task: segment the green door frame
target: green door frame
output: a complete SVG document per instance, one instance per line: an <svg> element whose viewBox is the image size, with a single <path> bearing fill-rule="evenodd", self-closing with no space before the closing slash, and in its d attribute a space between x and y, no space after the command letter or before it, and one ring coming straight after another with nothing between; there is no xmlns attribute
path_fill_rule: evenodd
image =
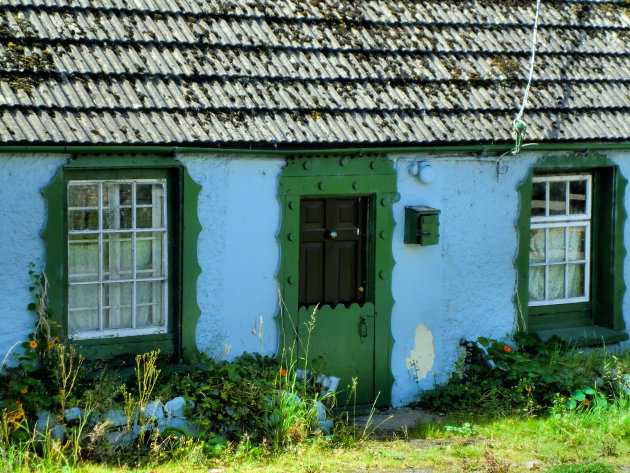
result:
<svg viewBox="0 0 630 473"><path fill-rule="evenodd" d="M368 212L368 238L374 242L367 266L368 286L372 291L367 298L375 303L374 381L375 393L379 393L376 405L389 405L391 398L392 375L391 368L391 350L393 343L391 332L391 312L394 300L391 291L391 279L394 262L392 251L392 232L395 225L392 206L400 197L396 190L396 172L392 162L383 155L369 155L361 157L335 156L321 157L307 157L301 156L289 158L280 179L278 196L282 209L282 220L278 238L281 249L281 260L278 272L279 289L282 297L278 318L280 329L280 350L289 350L298 342L297 335L298 298L300 199L304 197L331 196L353 196L362 195L371 196L372 205Z"/></svg>

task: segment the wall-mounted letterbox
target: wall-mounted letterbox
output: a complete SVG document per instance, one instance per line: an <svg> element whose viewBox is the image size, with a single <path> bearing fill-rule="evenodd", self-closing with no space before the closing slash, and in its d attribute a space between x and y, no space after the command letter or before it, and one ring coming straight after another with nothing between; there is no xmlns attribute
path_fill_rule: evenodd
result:
<svg viewBox="0 0 630 473"><path fill-rule="evenodd" d="M439 237L439 218L440 210L434 208L423 206L413 206L409 207L405 207L405 222L404 243L419 244L423 246L434 245L438 243Z"/></svg>

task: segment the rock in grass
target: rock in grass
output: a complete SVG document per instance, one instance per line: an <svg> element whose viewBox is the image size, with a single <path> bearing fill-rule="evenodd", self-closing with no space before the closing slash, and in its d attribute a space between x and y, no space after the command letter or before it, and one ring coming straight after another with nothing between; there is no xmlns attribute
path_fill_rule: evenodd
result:
<svg viewBox="0 0 630 473"><path fill-rule="evenodd" d="M154 419L155 421L159 421L165 418L164 407L160 401L156 400L146 405L143 412L145 419Z"/></svg>
<svg viewBox="0 0 630 473"><path fill-rule="evenodd" d="M104 415L104 421L109 423L114 427L127 426L127 420L124 411L120 410L108 410Z"/></svg>
<svg viewBox="0 0 630 473"><path fill-rule="evenodd" d="M82 414L82 410L77 407L73 407L64 411L64 417L66 421L71 421L80 418Z"/></svg>
<svg viewBox="0 0 630 473"><path fill-rule="evenodd" d="M166 413L169 417L174 417L185 418L184 410L186 407L193 408L195 404L191 401L186 401L183 397L179 396L167 402L164 406Z"/></svg>
<svg viewBox="0 0 630 473"><path fill-rule="evenodd" d="M36 415L37 419L36 426L37 431L44 431L53 427L55 423L54 418L49 411L45 410L40 410Z"/></svg>

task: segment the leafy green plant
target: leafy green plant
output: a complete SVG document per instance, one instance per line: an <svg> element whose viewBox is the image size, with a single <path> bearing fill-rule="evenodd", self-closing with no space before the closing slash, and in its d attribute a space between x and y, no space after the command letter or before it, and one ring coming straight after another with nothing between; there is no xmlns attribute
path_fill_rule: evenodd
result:
<svg viewBox="0 0 630 473"><path fill-rule="evenodd" d="M553 467L549 470L549 473L612 473L615 471L614 466L599 462L595 462L593 463L580 463L566 464Z"/></svg>
<svg viewBox="0 0 630 473"><path fill-rule="evenodd" d="M498 415L518 412L524 415L535 415L541 411L547 410L556 403L559 394L566 408L588 407L594 402L601 403L624 392L623 380L630 382L630 377L620 373L628 373L629 365L613 358L609 362L606 355L597 352L586 354L570 349L557 338L544 342L535 334L516 334L511 342L480 338L467 355L467 369L451 373L446 384L436 384L434 389L420 394L420 404L431 409L446 412L492 412ZM618 368L611 368L612 363Z"/></svg>

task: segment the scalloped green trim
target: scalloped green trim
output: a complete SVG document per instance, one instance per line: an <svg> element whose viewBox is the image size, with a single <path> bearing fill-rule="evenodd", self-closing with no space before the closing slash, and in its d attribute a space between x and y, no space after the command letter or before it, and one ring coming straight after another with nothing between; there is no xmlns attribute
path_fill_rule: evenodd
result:
<svg viewBox="0 0 630 473"><path fill-rule="evenodd" d="M174 347L177 353L188 360L197 354L196 337L196 326L201 313L197 303L197 281L201 271L197 258L197 248L201 227L197 212L199 194L202 187L193 180L183 164L168 156L111 153L107 154L85 154L73 156L65 165L60 167L51 182L42 191L47 207L46 223L41 235L46 248L45 272L49 281L48 304L52 319L66 328L67 282L67 252L65 222L67 221L65 199L66 171L131 170L173 169L178 171L173 178L178 180L179 203L174 210L180 225L177 246L173 253L180 260L174 297L175 323L176 336L166 334L87 340L75 342L91 358L101 358L131 352L138 353L151 350L167 343Z"/></svg>
<svg viewBox="0 0 630 473"><path fill-rule="evenodd" d="M282 299L279 312L276 318L280 331L280 349L290 350L296 340L297 327L298 301L298 285L299 237L299 220L300 198L307 196L341 196L368 195L372 196L369 212L370 229L369 235L374 244L368 259L369 288L373 291L367 295L374 301L375 314L374 321L374 379L375 393L379 393L378 405L390 405L393 378L391 368L391 350L394 342L391 332L391 313L394 302L391 289L392 271L395 263L392 252L392 235L395 222L393 216L392 204L398 201L400 197L396 190L396 172L392 162L383 155L368 155L361 157L338 156L320 157L294 157L289 159L279 181L279 198L282 209L281 227L277 236L281 249L281 260L277 275L278 282Z"/></svg>
<svg viewBox="0 0 630 473"><path fill-rule="evenodd" d="M625 330L623 314L623 298L626 288L623 276L623 269L626 253L624 231L627 214L625 207L625 192L628 181L620 172L617 165L606 156L598 153L581 153L544 156L530 169L528 174L518 188L520 203L520 210L517 218L518 250L514 262L517 273L517 289L514 299L517 316L517 331L530 331L528 310L529 256L529 245L532 179L533 171L566 171L591 170L601 168L610 168L613 173L613 187L608 194L611 206L610 215L601 215L597 217L605 220L604 225L610 225L612 234L606 247L612 261L612 273L604 275L609 279L603 281L607 301L595 301L596 305L603 306L594 308L594 323L615 330Z"/></svg>
<svg viewBox="0 0 630 473"><path fill-rule="evenodd" d="M198 353L196 341L196 328L201 313L197 300L197 288L198 278L201 273L201 269L197 258L198 241L202 228L198 215L198 199L202 186L195 182L184 166L182 174L182 223L181 233L182 237L181 249L182 253L181 290L181 332L182 355L185 360L189 360Z"/></svg>

